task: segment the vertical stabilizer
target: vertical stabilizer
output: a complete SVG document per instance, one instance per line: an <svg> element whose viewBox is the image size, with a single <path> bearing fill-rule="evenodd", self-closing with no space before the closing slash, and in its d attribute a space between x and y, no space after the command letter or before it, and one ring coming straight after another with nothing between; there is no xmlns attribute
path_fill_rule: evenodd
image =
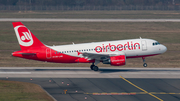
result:
<svg viewBox="0 0 180 101"><path fill-rule="evenodd" d="M32 34L30 30L20 22L14 22L12 23L17 37L19 44L21 48L21 50L28 50L29 48L38 47L44 46L44 44Z"/></svg>

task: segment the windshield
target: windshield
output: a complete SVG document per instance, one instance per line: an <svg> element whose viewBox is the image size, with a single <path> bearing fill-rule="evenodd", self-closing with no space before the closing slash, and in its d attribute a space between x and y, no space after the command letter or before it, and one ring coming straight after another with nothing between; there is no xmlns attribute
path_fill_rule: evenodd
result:
<svg viewBox="0 0 180 101"><path fill-rule="evenodd" d="M151 45L155 46L153 45L159 45L161 43L157 42L155 42Z"/></svg>

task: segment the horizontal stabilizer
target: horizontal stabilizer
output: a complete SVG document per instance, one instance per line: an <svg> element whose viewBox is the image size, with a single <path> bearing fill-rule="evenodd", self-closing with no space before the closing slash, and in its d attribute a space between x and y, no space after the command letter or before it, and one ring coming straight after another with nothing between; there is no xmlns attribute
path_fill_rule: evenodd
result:
<svg viewBox="0 0 180 101"><path fill-rule="evenodd" d="M36 55L36 53L19 53L17 54L28 55Z"/></svg>

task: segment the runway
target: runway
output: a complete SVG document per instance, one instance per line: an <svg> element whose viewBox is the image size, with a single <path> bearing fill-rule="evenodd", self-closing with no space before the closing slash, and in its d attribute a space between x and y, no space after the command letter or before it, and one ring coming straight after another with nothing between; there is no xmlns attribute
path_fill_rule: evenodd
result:
<svg viewBox="0 0 180 101"><path fill-rule="evenodd" d="M0 18L0 22L5 22L9 21L12 22L16 21L31 22L180 22L180 19L71 19L61 18L57 19L59 18L54 19L50 18Z"/></svg>
<svg viewBox="0 0 180 101"><path fill-rule="evenodd" d="M0 76L1 80L7 80L18 81L29 82L34 83L39 85L51 95L55 99L58 101L111 101L167 101L180 101L180 69L178 68L120 68L104 67L100 67L100 71L96 72L92 71L87 67L0 67Z"/></svg>
<svg viewBox="0 0 180 101"><path fill-rule="evenodd" d="M25 78L29 77L38 78L50 78L48 77L55 78L119 78L119 74L120 75L126 78L180 78L180 68L125 68L107 67L100 67L99 71L96 72L89 69L91 68L88 67L0 67L0 77L12 77Z"/></svg>

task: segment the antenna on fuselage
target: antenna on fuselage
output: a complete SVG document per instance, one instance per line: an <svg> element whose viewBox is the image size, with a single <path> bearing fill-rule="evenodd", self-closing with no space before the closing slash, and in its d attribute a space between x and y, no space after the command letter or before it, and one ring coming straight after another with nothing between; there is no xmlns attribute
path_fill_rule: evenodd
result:
<svg viewBox="0 0 180 101"><path fill-rule="evenodd" d="M71 43L74 45L74 42Z"/></svg>
<svg viewBox="0 0 180 101"><path fill-rule="evenodd" d="M142 39L141 36L140 39Z"/></svg>

